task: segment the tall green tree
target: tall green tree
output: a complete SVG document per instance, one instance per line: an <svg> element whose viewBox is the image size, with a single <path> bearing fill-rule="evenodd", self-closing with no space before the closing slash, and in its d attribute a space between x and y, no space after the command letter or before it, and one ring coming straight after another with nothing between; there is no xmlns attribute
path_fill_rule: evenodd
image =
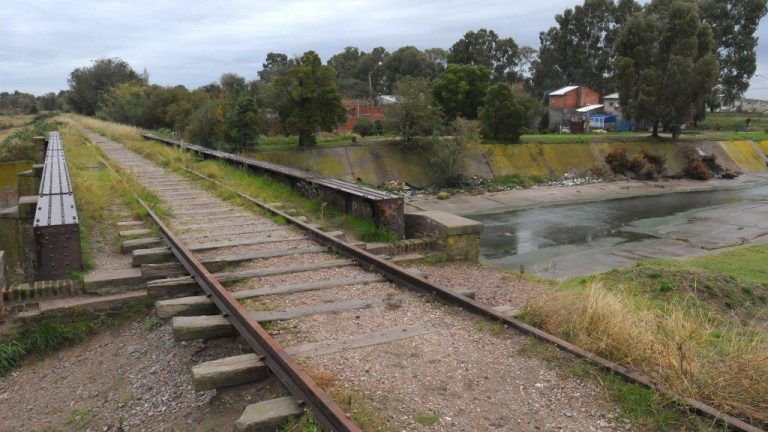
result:
<svg viewBox="0 0 768 432"><path fill-rule="evenodd" d="M275 86L279 96L278 107L278 115L288 131L299 134L299 145L308 147L316 144L315 134L321 130L331 131L346 119L346 112L341 102L341 97L336 87L335 72L333 68L322 64L319 56L313 51L308 51L297 61L296 65L275 79Z"/></svg>
<svg viewBox="0 0 768 432"><path fill-rule="evenodd" d="M440 114L432 98L429 81L425 78L416 78L407 76L396 83L394 87L395 102L384 106L385 128L389 131L399 136L402 141L408 146L416 143L419 138L431 136L440 122Z"/></svg>
<svg viewBox="0 0 768 432"><path fill-rule="evenodd" d="M485 136L498 141L507 142L518 142L523 125L525 114L523 110L515 101L510 87L505 83L497 83L488 88L480 114L480 121L482 125Z"/></svg>
<svg viewBox="0 0 768 432"><path fill-rule="evenodd" d="M482 28L477 31L469 31L449 49L448 63L478 66L483 67L490 71L493 81L515 81L519 79L518 73L518 65L520 61L520 51L519 47L512 38L500 38L494 31Z"/></svg>
<svg viewBox="0 0 768 432"><path fill-rule="evenodd" d="M120 84L128 82L141 82L141 78L126 61L118 58L102 58L93 61L90 66L78 68L71 72L68 81L70 89L69 100L70 105L76 112L87 115L94 115L103 96L112 88Z"/></svg>
<svg viewBox="0 0 768 432"><path fill-rule="evenodd" d="M621 104L626 117L632 120L653 125L653 136L658 136L659 125L675 128L687 122L698 108L703 106L705 97L710 94L717 80L719 71L712 32L709 25L701 21L697 4L686 0L653 0L627 22L620 35L617 45L618 62L617 75Z"/></svg>
<svg viewBox="0 0 768 432"><path fill-rule="evenodd" d="M291 58L289 61L288 55L281 53L269 52L266 57L265 61L262 65L262 69L257 72L259 79L264 82L272 83L276 77L284 73L293 66L294 62Z"/></svg>
<svg viewBox="0 0 768 432"><path fill-rule="evenodd" d="M702 17L711 26L717 51L720 68L720 77L715 91L720 98L719 102L730 106L739 99L749 87L749 82L756 70L756 48L758 40L755 34L761 19L765 16L768 9L766 0L699 0L699 6Z"/></svg>
<svg viewBox="0 0 768 432"><path fill-rule="evenodd" d="M254 96L245 91L241 91L233 98L227 111L227 127L228 137L231 142L231 146L240 153L249 147L254 146L258 143L259 133L259 129L261 122L260 113Z"/></svg>
<svg viewBox="0 0 768 432"><path fill-rule="evenodd" d="M432 84L432 93L447 120L451 121L459 116L469 119L477 119L478 109L482 104L489 82L489 74L487 69L481 66L450 64L445 71L438 76Z"/></svg>
<svg viewBox="0 0 768 432"><path fill-rule="evenodd" d="M606 94L614 91L615 87L612 77L614 73L616 54L614 47L619 34L626 20L640 10L640 6L633 0L621 0L617 3L613 0L585 0L583 4L566 10L555 17L557 24L539 35L540 43L538 58L533 64L533 86L537 95L542 96L547 92L560 87L573 84L586 85L601 94Z"/></svg>
<svg viewBox="0 0 768 432"><path fill-rule="evenodd" d="M385 78L386 82L386 91L391 92L394 88L394 84L401 79L407 76L418 78L421 77L432 79L432 69L428 59L424 52L413 46L404 46L393 52L383 60L383 64L386 74Z"/></svg>

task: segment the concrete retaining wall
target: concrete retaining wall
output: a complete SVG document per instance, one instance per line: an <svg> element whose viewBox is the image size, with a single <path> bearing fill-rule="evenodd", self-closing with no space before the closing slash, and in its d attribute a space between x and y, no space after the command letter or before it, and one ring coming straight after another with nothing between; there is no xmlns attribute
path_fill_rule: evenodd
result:
<svg viewBox="0 0 768 432"><path fill-rule="evenodd" d="M681 174L685 164L679 145L674 143L607 143L588 144L550 144L478 145L469 147L466 151L464 173L468 176L490 177L506 175L535 176L558 179L567 173L583 176L590 168L603 166L605 156L614 149L624 148L632 155L642 150L666 156L668 175ZM362 181L369 184L378 185L395 179L417 186L424 186L430 183L425 161L402 149L394 142L385 143L351 147L321 148L308 150L300 149L260 150L248 155L254 158L281 164L349 181ZM768 153L768 141L728 141L724 142L699 142L694 144L705 152L716 154L720 163L727 167L747 173L768 172L766 153Z"/></svg>

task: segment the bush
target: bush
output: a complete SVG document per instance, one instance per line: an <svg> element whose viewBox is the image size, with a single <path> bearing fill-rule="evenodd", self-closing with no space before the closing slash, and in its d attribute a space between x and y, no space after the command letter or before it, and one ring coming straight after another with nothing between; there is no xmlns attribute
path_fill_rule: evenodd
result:
<svg viewBox="0 0 768 432"><path fill-rule="evenodd" d="M665 164L667 159L663 156L650 153L643 150L639 153L630 159L627 154L627 151L623 149L612 150L606 157L605 160L615 174L624 174L630 172L641 179L650 180L657 180L666 170Z"/></svg>
<svg viewBox="0 0 768 432"><path fill-rule="evenodd" d="M353 128L353 132L354 132L363 137L370 136L375 133L374 125L370 123L368 119L363 118L359 119Z"/></svg>
<svg viewBox="0 0 768 432"><path fill-rule="evenodd" d="M691 145L684 145L681 151L687 163L686 167L684 169L684 175L689 178L699 180L709 180L712 176L712 172L704 161L696 148Z"/></svg>
<svg viewBox="0 0 768 432"><path fill-rule="evenodd" d="M624 149L616 149L607 154L605 158L605 161L614 173L618 174L622 174L630 170L629 159L628 161L627 151Z"/></svg>

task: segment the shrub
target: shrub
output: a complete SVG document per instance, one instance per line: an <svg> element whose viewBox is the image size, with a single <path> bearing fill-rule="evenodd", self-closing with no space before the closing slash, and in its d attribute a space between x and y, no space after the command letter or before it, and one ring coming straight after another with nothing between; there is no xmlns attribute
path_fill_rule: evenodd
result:
<svg viewBox="0 0 768 432"><path fill-rule="evenodd" d="M359 119L353 128L353 132L354 132L363 137L369 136L375 134L375 126L367 119L363 118Z"/></svg>
<svg viewBox="0 0 768 432"><path fill-rule="evenodd" d="M686 145L682 147L681 151L687 163L686 167L684 169L685 176L692 179L701 180L709 180L712 176L712 172L704 161L696 148L691 145Z"/></svg>
<svg viewBox="0 0 768 432"><path fill-rule="evenodd" d="M666 169L665 165L666 163L666 156L654 154L641 149L640 153L648 163L652 164L656 170L659 174L663 174Z"/></svg>
<svg viewBox="0 0 768 432"><path fill-rule="evenodd" d="M618 174L622 174L630 170L629 162L626 149L616 149L607 154L605 158L605 161L614 173Z"/></svg>

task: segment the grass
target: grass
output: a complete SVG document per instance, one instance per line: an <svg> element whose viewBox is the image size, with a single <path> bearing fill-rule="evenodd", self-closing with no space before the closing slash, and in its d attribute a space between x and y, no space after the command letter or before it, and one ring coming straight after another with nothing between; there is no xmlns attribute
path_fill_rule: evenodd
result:
<svg viewBox="0 0 768 432"><path fill-rule="evenodd" d="M91 255L95 238L109 239L104 244L119 244L117 232L113 227L115 221L114 212L121 209L129 209L133 217L140 219L145 217L145 211L136 201L133 194L137 194L155 211L161 215L168 215L159 198L138 184L131 174L124 172L116 173L101 163L103 156L98 148L87 141L80 129L66 123L60 130L72 183L80 224L81 246L85 271L93 268Z"/></svg>
<svg viewBox="0 0 768 432"><path fill-rule="evenodd" d="M607 400L617 405L619 409L619 419L627 421L639 430L660 431L705 431L717 430L709 421L687 410L670 398L637 384L630 383L614 374L605 371L585 361L577 359L563 353L552 345L530 338L519 350L519 354L543 360L558 367L559 371L582 380L588 381L598 386Z"/></svg>
<svg viewBox="0 0 768 432"><path fill-rule="evenodd" d="M505 335L507 333L507 329L503 322L489 319L485 318L477 318L473 325L476 331L487 333L493 336L498 337Z"/></svg>
<svg viewBox="0 0 768 432"><path fill-rule="evenodd" d="M85 407L81 408L74 409L70 415L64 420L64 425L76 430L84 429L88 426L95 416L95 411L89 407Z"/></svg>
<svg viewBox="0 0 768 432"><path fill-rule="evenodd" d="M278 427L278 432L322 432L322 429L315 419L315 418L308 414L305 414L298 418L291 418Z"/></svg>
<svg viewBox="0 0 768 432"><path fill-rule="evenodd" d="M264 176L257 175L216 160L197 160L189 153L152 141L146 141L139 135L139 131L135 128L86 117L69 115L70 120L120 142L141 155L171 170L184 175L190 175L183 168L190 168L218 181L242 193L267 203L282 202L285 208L293 208L313 222L320 224L326 230L337 226L350 236L363 241L394 241L395 235L386 229L378 228L372 223L359 217L344 214L317 200L308 199L291 187ZM204 186L220 197L234 204L250 208L255 211L263 213L258 207L246 202L233 193L204 181ZM272 219L279 223L281 218L277 217Z"/></svg>
<svg viewBox="0 0 768 432"><path fill-rule="evenodd" d="M317 137L317 147L334 147L360 145L367 143L373 143L393 138L389 137L372 136L368 137L356 137L356 143L352 143L352 135L346 134L322 134ZM260 136L258 146L252 150L268 149L278 147L298 147L299 138L295 135L289 136Z"/></svg>
<svg viewBox="0 0 768 432"><path fill-rule="evenodd" d="M514 174L512 175L502 175L494 177L490 180L493 185L502 186L510 188L522 187L523 188L529 188L538 184L545 183L547 180L541 177L531 176L527 177Z"/></svg>
<svg viewBox="0 0 768 432"><path fill-rule="evenodd" d="M113 318L102 316L83 316L68 322L58 322L51 320L45 320L31 325L22 330L15 337L0 342L0 378L21 365L26 356L42 356L85 341L88 336L106 327L113 327L125 320L147 312L153 304L144 301L126 309Z"/></svg>
<svg viewBox="0 0 768 432"><path fill-rule="evenodd" d="M414 422L420 425L425 426L430 426L440 421L442 416L438 413L424 413L418 414L413 416Z"/></svg>
<svg viewBox="0 0 768 432"><path fill-rule="evenodd" d="M761 266L768 254L768 246L761 245L737 249L721 254L681 261L653 261L599 275L579 278L556 285L556 290L530 302L523 307L521 318L529 323L561 337L587 350L642 372L661 382L675 394L701 400L729 413L749 417L755 424L765 427L768 423L768 382L764 378L768 373L768 334L766 330L766 290L768 286L768 274Z"/></svg>
<svg viewBox="0 0 768 432"><path fill-rule="evenodd" d="M386 422L379 416L375 409L368 405L364 395L358 391L344 387L339 384L336 376L329 371L321 370L315 370L302 364L303 368L315 382L319 386L349 415L350 419L364 431L369 432L382 432L388 430ZM313 432L317 429L286 429L284 428L280 431L291 432Z"/></svg>
<svg viewBox="0 0 768 432"><path fill-rule="evenodd" d="M750 131L764 131L768 130L768 116L761 114L737 113L709 113L704 121L698 123L698 130L724 131L743 132L747 130L746 125L746 120L751 118Z"/></svg>

